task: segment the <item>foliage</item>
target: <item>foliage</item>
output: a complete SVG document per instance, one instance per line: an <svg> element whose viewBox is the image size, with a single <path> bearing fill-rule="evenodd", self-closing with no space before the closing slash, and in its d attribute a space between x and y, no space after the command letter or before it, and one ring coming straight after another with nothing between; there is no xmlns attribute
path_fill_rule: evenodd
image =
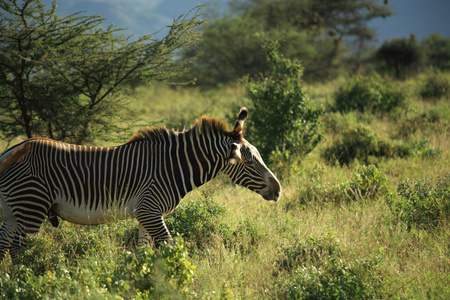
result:
<svg viewBox="0 0 450 300"><path fill-rule="evenodd" d="M341 87L339 91L336 94L335 109L342 112L347 112L351 110L379 112L383 113L392 111L397 108L403 108L407 106L407 95L389 82L388 80L384 79L376 73L371 76L356 76L352 77L345 87Z"/></svg>
<svg viewBox="0 0 450 300"><path fill-rule="evenodd" d="M354 198L349 188L349 182L345 181L334 184L330 182L306 182L301 186L298 189L297 193L292 197L284 200L286 203L284 207L286 211L290 211L300 209L304 210L311 204L315 204L320 206L326 203L342 203L347 202Z"/></svg>
<svg viewBox="0 0 450 300"><path fill-rule="evenodd" d="M426 61L425 62L426 66L431 66L438 69L443 70L450 70L450 38L441 36L439 33L434 33L429 36L421 40L422 49L426 57Z"/></svg>
<svg viewBox="0 0 450 300"><path fill-rule="evenodd" d="M343 181L338 183L325 182L318 177L309 175L311 181L303 182L298 191L292 199L287 199L285 207L287 211L303 208L307 205L314 203L320 206L326 203L333 203L341 205L355 200L372 201L384 196L388 197L392 194L390 186L386 175L374 165L368 165L357 169L352 179Z"/></svg>
<svg viewBox="0 0 450 300"><path fill-rule="evenodd" d="M264 157L270 157L271 153L279 151L289 151L293 155L304 156L313 150L320 141L322 136L318 133L319 125L319 120L322 110L315 107L306 94L302 86L301 80L303 69L298 61L293 62L279 54L279 45L275 42L263 38L263 47L266 52L267 57L274 69L270 75L260 82L252 81L247 82L246 91L253 104L252 111L252 128L247 133Z"/></svg>
<svg viewBox="0 0 450 300"><path fill-rule="evenodd" d="M110 138L112 132L119 131L119 124L132 121L120 112L125 108L125 87L136 81L166 81L183 72L183 66L188 60L173 62L173 58L180 55L183 48L198 43L200 34L193 31L200 24L198 10L190 19L187 13L175 19L166 36L159 40L154 40L152 35L143 36L131 42L131 36L120 35L121 29L110 26L106 29L102 28L103 18L96 16L83 16L78 13L60 19L56 14L56 2L47 10L40 0L25 1L10 0L1 0L0 5L0 13L2 17L0 24L0 90L1 94L0 109L1 114L0 123L1 133L4 138L11 139L24 133L28 138L35 136L44 136L60 140L79 143L88 142L97 137Z"/></svg>
<svg viewBox="0 0 450 300"><path fill-rule="evenodd" d="M441 73L436 73L429 75L425 83L420 92L421 97L424 99L433 99L446 98L446 99L450 98L450 84L446 77Z"/></svg>
<svg viewBox="0 0 450 300"><path fill-rule="evenodd" d="M141 247L136 249L136 256L129 252L125 253L118 265L111 273L101 276L100 283L104 284L111 294L120 296L124 298L136 297L143 299L167 297L171 297L176 296L178 292L185 292L184 288L192 279L193 271L195 268L188 259L188 254L182 239L176 238L173 245L164 245L157 251L152 250L149 246Z"/></svg>
<svg viewBox="0 0 450 300"><path fill-rule="evenodd" d="M375 0L364 1L350 0L329 2L325 0L316 1L280 0L272 1L236 0L231 2L229 11L215 18L201 28L205 38L204 43L186 53L188 57L203 53L192 65L192 71L198 79L198 85L204 85L215 86L226 83L231 83L248 74L250 78L257 78L262 74L267 75L272 69L271 64L266 61L255 34L264 34L280 42L280 52L286 57L293 60L300 59L305 67L305 79L321 81L335 77L343 67L344 41L357 45L356 60L359 60L361 52L365 49L367 43L374 39L375 35L374 29L367 25L367 21L380 17L386 17L392 14L390 7L379 3Z"/></svg>
<svg viewBox="0 0 450 300"><path fill-rule="evenodd" d="M376 52L375 56L378 61L382 63L382 69L384 69L388 72L392 72L397 79L405 79L408 73L414 72L423 60L423 53L419 43L413 34L408 39L404 38L395 38L384 42L382 46Z"/></svg>
<svg viewBox="0 0 450 300"><path fill-rule="evenodd" d="M384 295L383 286L383 280L384 276L380 269L382 258L378 257L370 259L357 259L350 261L342 260L343 254L339 246L332 237L328 236L323 238L308 238L305 243L298 244L292 248L282 250L285 254L279 264L283 268L292 273L292 276L286 277L281 276L276 282L276 287L277 297L288 299L355 299L378 298Z"/></svg>
<svg viewBox="0 0 450 300"><path fill-rule="evenodd" d="M374 199L378 198L381 195L388 195L391 193L390 189L386 175L379 170L375 165L370 165L368 166L363 166L356 172L352 181L349 185L349 190L354 194L355 198Z"/></svg>
<svg viewBox="0 0 450 300"><path fill-rule="evenodd" d="M367 165L373 163L374 159L383 157L388 158L398 157L402 158L409 157L418 157L433 158L441 154L441 150L430 147L428 139L423 139L419 141L404 142L398 141L383 140L369 127L358 124L355 128L350 128L342 133L342 139L337 140L323 151L323 157L330 162L338 161L342 165L347 165L356 159Z"/></svg>
<svg viewBox="0 0 450 300"><path fill-rule="evenodd" d="M426 229L433 229L443 224L447 224L450 220L450 172L445 175L437 178L435 183L430 182L427 178L413 181L408 179L400 183L397 189L398 197L392 197L389 203L391 209L400 221L404 222L408 228L415 227Z"/></svg>
<svg viewBox="0 0 450 300"><path fill-rule="evenodd" d="M254 34L260 31L260 25L254 21L244 17L238 17L224 16L224 18L218 19L203 26L202 30L204 41L197 47L190 48L184 55L186 57L192 57L197 56L201 53L198 59L193 61L190 66L190 72L195 75L197 85L206 86L218 86L225 83L231 83L241 78L247 74L258 74L267 70L267 63L262 50L258 43L258 39Z"/></svg>
<svg viewBox="0 0 450 300"><path fill-rule="evenodd" d="M336 255L332 255L324 263L321 267L310 266L296 269L291 279L278 283L281 296L287 299L358 299L379 298L383 296L383 276L379 270L379 266L381 261L379 258L371 259L358 259L352 262L345 262Z"/></svg>
<svg viewBox="0 0 450 300"><path fill-rule="evenodd" d="M393 133L393 138L409 139L418 131L425 135L429 135L432 133L442 133L447 131L450 121L449 110L442 107L440 108L435 108L417 113L413 114L409 114L398 120L395 129L395 133Z"/></svg>
<svg viewBox="0 0 450 300"><path fill-rule="evenodd" d="M187 243L200 249L202 249L207 245L208 245L215 234L224 236L225 238L231 234L230 227L221 221L225 213L225 207L215 202L213 198L213 192L204 190L206 191L202 191L202 199L192 200L185 204L181 204L171 216L165 220L170 232L174 233L178 233L183 236Z"/></svg>
<svg viewBox="0 0 450 300"><path fill-rule="evenodd" d="M192 279L194 267L188 259L187 252L181 239L176 238L172 246L164 245L157 251L152 250L149 246L138 248L135 255L130 252L123 252L112 261L106 256L104 251L97 257L90 256L76 263L63 258L62 251L59 256L52 252L46 252L40 247L41 256L49 256L59 259L50 267L43 271L35 269L37 263L30 261L39 252L24 255L30 260L24 262L28 265L14 266L11 271L0 274L0 297L6 299L55 298L114 298L118 297L142 299L161 298L172 298L187 293L186 285L190 283Z"/></svg>
<svg viewBox="0 0 450 300"><path fill-rule="evenodd" d="M275 263L277 267L277 270L291 272L300 267L310 264L318 266L322 265L327 258L331 255L340 254L340 250L335 238L332 234L327 234L326 236L320 237L309 237L304 241L296 243L292 245L282 247L279 253Z"/></svg>
<svg viewBox="0 0 450 300"><path fill-rule="evenodd" d="M354 128L352 128L342 133L342 138L340 141L336 141L324 151L323 156L330 162L337 160L341 165L348 164L356 158L366 164L370 164L369 158L372 156L383 156L388 151L385 151L384 144L378 136L373 130L365 126L359 125Z"/></svg>
<svg viewBox="0 0 450 300"><path fill-rule="evenodd" d="M238 250L242 254L248 254L254 251L254 247L256 247L263 242L265 235L260 232L260 229L254 219L248 216L243 222L239 222L238 227L228 236L224 236L224 241L225 245L230 249L234 249Z"/></svg>
<svg viewBox="0 0 450 300"><path fill-rule="evenodd" d="M219 237L227 248L237 250L242 254L248 253L261 242L264 236L260 231L253 218L248 217L244 221L239 223L236 229L232 230L229 225L222 221L226 208L213 200L213 191L204 190L201 192L202 198L193 200L185 204L180 205L172 216L166 219L166 224L171 232L175 232L183 236L187 243L197 249L203 250L212 246L214 238Z"/></svg>

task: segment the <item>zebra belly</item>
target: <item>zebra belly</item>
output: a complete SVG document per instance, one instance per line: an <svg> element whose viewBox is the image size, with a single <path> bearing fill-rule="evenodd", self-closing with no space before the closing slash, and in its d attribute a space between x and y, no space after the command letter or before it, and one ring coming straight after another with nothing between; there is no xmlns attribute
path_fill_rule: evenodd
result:
<svg viewBox="0 0 450 300"><path fill-rule="evenodd" d="M109 207L100 207L90 209L87 205L78 206L66 201L62 201L62 199L58 199L55 203L52 209L61 219L68 221L72 223L87 225L95 225L130 218L135 217L135 201L129 201L125 204L113 204Z"/></svg>

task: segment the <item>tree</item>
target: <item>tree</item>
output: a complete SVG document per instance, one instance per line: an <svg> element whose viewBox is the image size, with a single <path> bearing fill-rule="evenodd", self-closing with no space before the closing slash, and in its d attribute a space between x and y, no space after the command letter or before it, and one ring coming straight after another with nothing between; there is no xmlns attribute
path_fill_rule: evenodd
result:
<svg viewBox="0 0 450 300"><path fill-rule="evenodd" d="M371 20L380 17L386 17L392 14L390 7L377 0L341 0L337 1L321 0L233 0L230 5L230 14L214 19L200 29L206 37L204 43L186 54L190 55L202 52L202 56L193 63L193 70L199 80L199 84L215 84L236 81L245 73L255 78L261 74L268 74L271 70L271 65L265 59L255 34L260 33L279 41L281 53L288 59L300 59L305 68L304 79L309 80L322 80L335 77L343 66L343 55L347 50L345 45L349 45L356 49L349 57L355 66L367 45L376 35L375 30L366 24Z"/></svg>
<svg viewBox="0 0 450 300"><path fill-rule="evenodd" d="M384 42L382 46L377 51L374 57L382 63L381 68L386 70L388 72L393 72L395 77L399 79L405 79L406 75L419 66L423 57L421 48L414 35L411 35L409 39L403 38L395 38Z"/></svg>
<svg viewBox="0 0 450 300"><path fill-rule="evenodd" d="M425 54L426 58L426 62L427 66L432 66L439 69L444 70L450 70L450 37L444 37L438 33L433 33L428 37L424 38L421 42L422 49Z"/></svg>
<svg viewBox="0 0 450 300"><path fill-rule="evenodd" d="M122 30L110 25L105 29L101 26L104 19L98 16L82 16L77 13L61 19L56 14L56 1L53 1L51 8L47 10L40 0L21 1L17 0L0 0L0 135L9 140L24 133L28 138L35 136L44 136L64 141L86 143L97 137L107 138L110 133L118 130L117 121L123 121L125 116L119 113L124 103L123 93L127 86L136 81L168 81L185 71L185 65L189 59L175 61L174 57L179 57L184 48L198 44L201 35L193 29L200 24L198 10L185 14L174 20L165 37L156 41L151 34L132 41L132 37L121 34Z"/></svg>

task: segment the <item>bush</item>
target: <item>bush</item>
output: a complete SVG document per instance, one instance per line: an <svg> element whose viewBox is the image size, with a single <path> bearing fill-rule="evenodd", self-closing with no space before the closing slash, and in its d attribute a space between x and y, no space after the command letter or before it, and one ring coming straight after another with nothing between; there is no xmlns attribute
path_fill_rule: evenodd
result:
<svg viewBox="0 0 450 300"><path fill-rule="evenodd" d="M364 166L356 172L352 182L349 185L349 190L354 194L355 198L374 199L378 196L383 195L389 195L391 192L387 179L386 175L380 171L377 167L373 165Z"/></svg>
<svg viewBox="0 0 450 300"><path fill-rule="evenodd" d="M335 107L336 111L347 112L352 110L356 110L362 112L366 111L379 112L390 112L397 108L406 107L407 105L407 95L393 86L379 75L375 73L374 75L366 77L362 76L355 76L351 78L349 83L338 91L336 95Z"/></svg>
<svg viewBox="0 0 450 300"><path fill-rule="evenodd" d="M395 77L399 79L405 79L408 73L416 70L422 61L423 57L422 50L414 35L411 35L409 39L403 38L396 38L389 41L385 41L381 47L376 52L375 58L383 64L381 68L389 72L393 72Z"/></svg>
<svg viewBox="0 0 450 300"><path fill-rule="evenodd" d="M288 211L291 210L302 209L306 209L309 204L338 203L340 203L352 200L354 197L349 188L349 182L344 182L336 184L333 184L329 182L306 182L301 185L298 191L293 198L285 200L285 204L284 208Z"/></svg>
<svg viewBox="0 0 450 300"><path fill-rule="evenodd" d="M287 248L283 248L281 257L277 261L279 269L289 273L288 275L282 272L275 284L275 298L292 299L356 299L381 298L384 294L383 283L384 277L379 267L382 260L380 256L372 259L358 259L351 261L345 261L342 257L344 256L335 240L329 235L322 238L308 238L306 242Z"/></svg>
<svg viewBox="0 0 450 300"><path fill-rule="evenodd" d="M383 148L384 144L375 132L369 127L361 125L357 125L355 128L351 128L342 133L342 139L336 141L329 147L325 149L323 155L328 161L332 162L336 160L342 165L346 164L347 165L356 158L366 164L370 164L369 158L372 156L378 157L387 154L387 151Z"/></svg>
<svg viewBox="0 0 450 300"><path fill-rule="evenodd" d="M48 299L108 299L113 298L138 299L173 298L188 294L186 286L190 283L195 267L188 260L187 252L181 239L176 238L172 246L164 245L157 251L152 250L149 245L136 249L136 255L130 252L122 252L114 262L106 256L101 259L91 256L74 264L70 267L66 266L67 259L62 258L50 269L44 272L35 272L32 264L28 266L21 265L13 266L10 272L0 273L0 298L5 299Z"/></svg>
<svg viewBox="0 0 450 300"><path fill-rule="evenodd" d="M276 260L276 264L277 270L290 272L309 263L318 266L323 264L323 261L327 259L330 255L339 254L340 250L334 238L330 233L323 237L308 237L304 242L300 242L293 245L286 246L282 248Z"/></svg>
<svg viewBox="0 0 450 300"><path fill-rule="evenodd" d="M293 199L286 200L285 210L293 210L299 208L303 208L310 203L335 203L340 204L344 202L354 201L359 199L368 200L376 199L383 196L390 196L392 192L388 183L386 175L380 171L375 165L362 166L355 174L352 181L346 181L336 184L332 184L329 182L323 182L313 179L309 181L303 182L297 194Z"/></svg>
<svg viewBox="0 0 450 300"><path fill-rule="evenodd" d="M191 280L195 267L189 262L187 251L181 238L175 238L173 245L169 245L165 244L157 251L152 250L150 246L146 246L137 248L135 257L131 252L124 253L117 267L110 274L102 274L100 278L100 283L104 284L111 294L120 296L124 298L160 298L163 296L168 297L172 297L180 292L182 293L186 292L185 287Z"/></svg>
<svg viewBox="0 0 450 300"><path fill-rule="evenodd" d="M429 37L422 39L422 47L426 55L426 65L443 70L450 70L450 38L441 36L439 33L433 33Z"/></svg>
<svg viewBox="0 0 450 300"><path fill-rule="evenodd" d="M435 185L427 179L412 181L408 179L399 184L397 191L397 197L392 197L389 203L391 209L400 221L404 222L410 230L413 226L422 229L431 229L443 224L447 224L450 219L450 173L445 174L447 175L437 178Z"/></svg>
<svg viewBox="0 0 450 300"><path fill-rule="evenodd" d="M312 151L322 138L318 132L319 126L319 120L322 110L315 107L306 94L302 86L301 79L304 69L298 61L292 62L280 54L278 43L264 39L263 46L268 59L273 66L273 72L261 82L247 81L246 91L253 105L252 127L248 129L247 133L252 141L259 149L263 157L269 158L272 152L290 152L292 156L298 155L303 156Z"/></svg>
<svg viewBox="0 0 450 300"><path fill-rule="evenodd" d="M342 133L342 139L335 141L330 147L326 148L322 154L323 157L330 162L338 161L340 165L347 165L356 159L367 165L374 163L374 159L383 157L387 158L398 157L402 158L407 157L414 157L433 158L440 155L442 151L438 149L431 148L427 139L423 139L419 141L404 142L398 141L387 141L382 139L369 127L358 124L355 128L351 128Z"/></svg>
<svg viewBox="0 0 450 300"><path fill-rule="evenodd" d="M445 109L436 108L408 116L401 119L397 122L395 129L396 132L393 135L394 138L409 139L418 131L420 131L426 135L433 133L445 132L447 131L450 120L448 113Z"/></svg>
<svg viewBox="0 0 450 300"><path fill-rule="evenodd" d="M224 206L217 204L213 199L213 192L202 190L202 199L192 200L185 204L181 204L177 209L170 217L165 220L170 232L174 233L178 233L183 236L187 243L200 249L204 248L210 241L215 233L224 236L231 236L231 231L228 225L222 222L221 222L226 210Z"/></svg>
<svg viewBox="0 0 450 300"><path fill-rule="evenodd" d="M448 99L450 96L450 86L449 82L442 73L434 73L436 74L429 75L425 84L422 88L420 92L421 97L426 100L431 99L435 99L444 98Z"/></svg>
<svg viewBox="0 0 450 300"><path fill-rule="evenodd" d="M238 250L241 255L248 254L256 247L262 242L265 235L261 233L254 219L248 216L243 222L239 222L237 229L233 231L231 235L224 237L224 241L225 245L229 248Z"/></svg>
<svg viewBox="0 0 450 300"><path fill-rule="evenodd" d="M382 298L384 294L383 281L384 277L379 269L381 258L369 259L360 259L350 262L345 262L336 255L332 255L319 267L313 266L297 268L292 277L284 281L277 282L280 298L289 299L363 299Z"/></svg>

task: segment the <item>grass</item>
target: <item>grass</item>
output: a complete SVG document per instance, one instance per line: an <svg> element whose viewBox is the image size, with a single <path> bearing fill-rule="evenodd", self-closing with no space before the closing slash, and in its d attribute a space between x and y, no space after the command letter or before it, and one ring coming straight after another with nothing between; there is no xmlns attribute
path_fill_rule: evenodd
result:
<svg viewBox="0 0 450 300"><path fill-rule="evenodd" d="M23 260L28 268L12 266L9 257L0 265L0 292L19 298L108 298L200 298L209 299L338 298L441 299L450 298L450 229L448 216L437 220L438 225L432 228L410 226L395 215L389 204L399 185L407 179L414 181L427 179L432 183L450 173L450 105L447 98L423 100L420 95L421 74L415 79L392 83L408 93L410 104L408 110L380 115L357 112L340 113L327 111L323 118L323 133L326 140L301 161L292 161L275 169L283 187L282 199L278 203L267 202L255 193L230 183L229 179L222 176L187 195L183 201L181 211L192 201L204 201L208 196L211 204L224 208L224 214L213 216L216 226L204 240L185 238L184 242L178 242L174 250L136 249L137 224L135 219L92 227L63 223L56 229L46 223L39 234L29 238L31 245L23 254ZM149 122L164 120L171 127L188 126L203 114L228 120L237 113L240 105L250 106L241 87L235 86L213 91L155 86L148 88L138 88L131 108ZM357 175L366 163L358 158L343 166L326 160L323 152L341 138L345 128L359 125L370 127L381 140L408 143L427 139L429 147L441 150L436 156L368 157L369 162L389 187L389 191L355 195L350 191L359 189ZM325 105L333 103L334 94L345 81L338 81L309 87L313 100ZM176 213L169 218L183 221Z"/></svg>

